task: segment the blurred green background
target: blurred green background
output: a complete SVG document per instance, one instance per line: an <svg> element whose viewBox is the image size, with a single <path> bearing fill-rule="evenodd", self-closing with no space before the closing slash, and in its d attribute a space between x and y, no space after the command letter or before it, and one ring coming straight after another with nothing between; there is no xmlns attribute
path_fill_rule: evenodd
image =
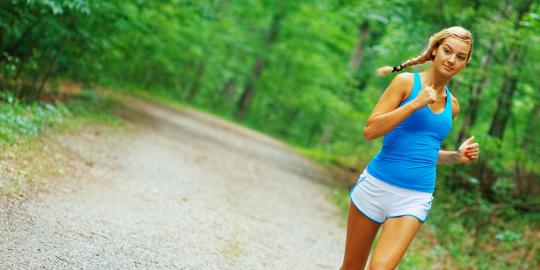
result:
<svg viewBox="0 0 540 270"><path fill-rule="evenodd" d="M160 1L2 0L0 4L0 138L2 145L16 142L20 136L34 136L43 128L68 115L82 113L80 99L95 111L108 106L97 106L99 96L89 93L97 86L140 93L166 100L187 104L261 131L287 142L306 155L333 169L349 172L349 178L340 179L333 196L345 211L348 204L347 193L356 176L380 148L382 138L367 142L363 137L363 127L373 107L393 76L377 78L373 70L383 65L397 65L418 54L426 47L429 36L447 27L459 25L468 29L475 35L474 52L469 66L451 80L450 89L460 102L461 111L442 146L443 150L455 150L462 141L474 134L481 147L480 159L471 165L439 165L433 210L426 225L430 229L416 239L402 264L404 269L538 269L540 265L539 237L540 198L540 81L537 77L540 71L540 4L538 0L512 1L445 1L233 0L212 1L166 0ZM68 81L84 84L86 98L79 99L77 105L69 105L59 86ZM408 68L407 72L424 71L425 65Z"/></svg>

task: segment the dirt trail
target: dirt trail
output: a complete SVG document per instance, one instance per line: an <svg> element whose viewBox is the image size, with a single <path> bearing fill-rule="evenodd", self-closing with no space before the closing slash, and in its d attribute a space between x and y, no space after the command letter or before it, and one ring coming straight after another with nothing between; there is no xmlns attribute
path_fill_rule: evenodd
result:
<svg viewBox="0 0 540 270"><path fill-rule="evenodd" d="M59 179L46 179L51 182L48 191L38 193L34 198L16 205L6 205L0 212L0 269L337 269L342 257L345 229L339 226L339 211L328 199L326 187L321 184L322 172L307 160L288 150L286 146L266 136L195 111L174 109L134 99L120 114L135 126L115 142L92 132L64 138L61 143L80 159L72 161L82 164Z"/></svg>

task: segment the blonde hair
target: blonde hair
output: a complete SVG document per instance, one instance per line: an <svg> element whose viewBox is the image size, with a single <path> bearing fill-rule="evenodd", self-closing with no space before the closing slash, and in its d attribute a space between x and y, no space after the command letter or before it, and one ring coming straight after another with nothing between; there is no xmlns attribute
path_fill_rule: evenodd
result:
<svg viewBox="0 0 540 270"><path fill-rule="evenodd" d="M431 61L435 58L432 54L433 50L439 47L443 43L444 39L448 37L452 37L468 43L470 44L470 50L467 59L467 64L470 60L472 55L473 47L473 36L471 32L462 27L458 26L454 26L452 27L443 29L437 33L433 34L429 39L428 45L426 49L418 57L412 58L397 66L396 67L388 66L381 67L377 69L377 74L380 76L384 76L392 72L398 72L408 67L424 63L428 61Z"/></svg>

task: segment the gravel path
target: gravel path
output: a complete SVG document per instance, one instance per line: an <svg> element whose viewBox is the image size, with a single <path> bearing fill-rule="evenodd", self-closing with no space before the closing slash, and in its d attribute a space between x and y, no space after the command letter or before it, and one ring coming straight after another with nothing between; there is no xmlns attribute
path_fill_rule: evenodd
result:
<svg viewBox="0 0 540 270"><path fill-rule="evenodd" d="M72 161L82 164L59 179L47 179L49 188L46 192L40 192L27 201L2 206L0 213L0 269L337 269L341 261L346 230L339 225L339 210L329 201L327 188L322 184L323 174L316 166L289 150L283 144L263 135L216 119L203 113L186 110L172 109L134 99L121 114L135 126L114 143L102 134L89 132L61 139L61 144L81 159Z"/></svg>

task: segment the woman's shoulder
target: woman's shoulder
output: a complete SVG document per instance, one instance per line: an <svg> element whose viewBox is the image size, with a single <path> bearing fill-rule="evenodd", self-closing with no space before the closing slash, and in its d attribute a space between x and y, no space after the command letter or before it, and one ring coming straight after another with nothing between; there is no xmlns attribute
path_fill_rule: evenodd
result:
<svg viewBox="0 0 540 270"><path fill-rule="evenodd" d="M404 72L405 73L400 73L396 75L393 79L396 85L399 85L398 89L399 89L401 96L402 96L401 101L403 101L408 98L411 92L414 85L414 73Z"/></svg>
<svg viewBox="0 0 540 270"><path fill-rule="evenodd" d="M403 72L396 75L394 79L396 79L404 83L413 84L414 84L414 73L407 72Z"/></svg>

